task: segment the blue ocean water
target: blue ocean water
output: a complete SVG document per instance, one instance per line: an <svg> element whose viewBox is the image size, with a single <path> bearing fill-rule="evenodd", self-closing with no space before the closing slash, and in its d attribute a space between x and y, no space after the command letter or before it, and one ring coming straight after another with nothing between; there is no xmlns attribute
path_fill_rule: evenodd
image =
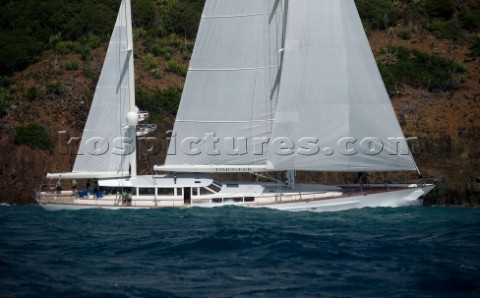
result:
<svg viewBox="0 0 480 298"><path fill-rule="evenodd" d="M408 297L412 296L429 297L480 297L480 210L473 209L420 207L367 209L330 213L294 213L269 210L230 207L209 209L192 208L184 209L127 210L45 211L38 206L16 207L0 207L0 297L286 297Z"/></svg>

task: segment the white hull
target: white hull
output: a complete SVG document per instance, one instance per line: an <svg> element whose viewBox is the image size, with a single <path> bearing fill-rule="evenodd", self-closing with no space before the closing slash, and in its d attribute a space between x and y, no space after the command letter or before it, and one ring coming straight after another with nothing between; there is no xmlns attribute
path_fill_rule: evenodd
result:
<svg viewBox="0 0 480 298"><path fill-rule="evenodd" d="M77 198L68 201L62 198L69 197L69 193L64 193L58 197L52 196L46 197L40 193L37 202L47 210L67 210L96 209L100 208L113 210L124 209L176 208L198 207L209 208L225 206L239 206L257 208L267 208L288 211L311 211L315 212L334 211L370 207L398 207L419 204L419 198L431 191L435 187L431 185L420 186L412 185L389 185L388 190L382 185L375 185L364 191L349 191L340 192L336 190L312 191L285 191L281 193L268 193L264 192L253 196L249 193L248 202L246 196L240 200L238 193L235 199L230 195L223 193L204 197L192 198L190 202L184 202L183 197L161 198L146 198L134 197L131 205L123 205L119 202L118 197L107 197L99 199ZM336 189L340 187L330 187Z"/></svg>

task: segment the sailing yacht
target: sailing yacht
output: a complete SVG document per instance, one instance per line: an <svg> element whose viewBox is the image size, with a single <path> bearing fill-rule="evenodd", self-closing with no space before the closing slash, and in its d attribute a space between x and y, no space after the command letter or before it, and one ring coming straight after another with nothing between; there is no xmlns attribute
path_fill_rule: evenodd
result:
<svg viewBox="0 0 480 298"><path fill-rule="evenodd" d="M157 175L137 176L136 155L136 136L145 134L154 129L151 125L138 125L149 115L136 109L134 95L133 50L130 0L123 0L90 111L74 167L72 172L47 174L49 179L98 178L99 191L95 193L75 191L39 191L36 200L47 209L187 207L191 206L208 207L233 205L295 211L334 211L354 208L388 206L392 207L416 204L419 198L432 190L435 186L422 183L367 185L337 185L303 184L296 181L296 171L357 173L366 172L419 171L409 149L385 88L353 0L207 0L204 9L165 163L153 167ZM285 173L285 179L268 182L217 181L209 175L219 173L248 173L262 177L270 177L272 173Z"/></svg>

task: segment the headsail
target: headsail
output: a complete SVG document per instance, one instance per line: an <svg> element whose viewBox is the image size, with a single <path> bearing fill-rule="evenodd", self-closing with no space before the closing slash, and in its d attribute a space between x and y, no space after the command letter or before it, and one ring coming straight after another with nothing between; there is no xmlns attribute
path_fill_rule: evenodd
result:
<svg viewBox="0 0 480 298"><path fill-rule="evenodd" d="M278 94L278 87L283 31L282 0L208 0L205 6L182 97L174 128L173 137L165 164L174 168L178 165L265 165L269 147L261 144L262 138L268 138L271 133Z"/></svg>
<svg viewBox="0 0 480 298"><path fill-rule="evenodd" d="M136 173L136 127L127 125L127 114L131 111L135 111L134 86L133 48L131 10L130 0L123 0L121 4L98 83L96 89L72 173L65 173L64 176L78 177L121 177ZM50 178L61 174L49 174Z"/></svg>
<svg viewBox="0 0 480 298"><path fill-rule="evenodd" d="M416 166L408 147L385 88L353 0L297 0L290 3L287 19L286 40L283 69L272 140L288 138L287 143L277 142L277 150L270 150L268 159L271 168L279 170L346 171L380 171L415 170Z"/></svg>

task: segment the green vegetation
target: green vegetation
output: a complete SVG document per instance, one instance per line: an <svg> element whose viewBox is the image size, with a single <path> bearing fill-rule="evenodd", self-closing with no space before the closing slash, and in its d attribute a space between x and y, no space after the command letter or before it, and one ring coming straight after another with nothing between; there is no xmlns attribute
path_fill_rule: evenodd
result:
<svg viewBox="0 0 480 298"><path fill-rule="evenodd" d="M387 89L390 94L394 94L402 91L404 83L411 86L425 88L431 91L456 89L465 81L468 74L465 67L451 60L440 57L436 55L430 55L416 50L412 50L399 46L388 46L382 50L378 58L378 64Z"/></svg>
<svg viewBox="0 0 480 298"><path fill-rule="evenodd" d="M154 78L156 79L160 79L161 77L161 72L157 67L155 70L154 68L151 72Z"/></svg>
<svg viewBox="0 0 480 298"><path fill-rule="evenodd" d="M5 88L1 87L0 90L0 117L3 117L6 113L9 107L10 107L11 101L7 91L6 92Z"/></svg>
<svg viewBox="0 0 480 298"><path fill-rule="evenodd" d="M180 1L172 0L167 1L163 1L167 3L161 7L160 7L162 23L164 29L164 33L169 34L175 33L180 36L184 36L188 38L194 38L196 35L205 0L184 0Z"/></svg>
<svg viewBox="0 0 480 298"><path fill-rule="evenodd" d="M470 55L475 58L480 59L480 35L477 35L472 39L470 47Z"/></svg>
<svg viewBox="0 0 480 298"><path fill-rule="evenodd" d="M17 86L12 84L12 83L11 79L7 76L0 76L0 118L5 116L7 114L7 110L10 108L12 99L12 94L16 93Z"/></svg>
<svg viewBox="0 0 480 298"><path fill-rule="evenodd" d="M418 0L414 2L418 10L423 10L423 12L427 14L430 19L434 19L447 20L452 17L455 11L455 6L452 0Z"/></svg>
<svg viewBox="0 0 480 298"><path fill-rule="evenodd" d="M146 70L152 70L158 67L158 63L154 55L150 53L143 57L143 68Z"/></svg>
<svg viewBox="0 0 480 298"><path fill-rule="evenodd" d="M480 29L480 10L476 10L478 11L464 11L460 13L458 17L461 24L462 28L471 32L473 32L479 29Z"/></svg>
<svg viewBox="0 0 480 298"><path fill-rule="evenodd" d="M0 24L0 75L4 74L8 74L25 67L38 60L38 56L43 48L43 43L25 33L17 30L8 31L3 29Z"/></svg>
<svg viewBox="0 0 480 298"><path fill-rule="evenodd" d="M167 65L165 69L168 72L176 74L183 77L186 77L187 73L187 68L183 65L175 61L170 61Z"/></svg>
<svg viewBox="0 0 480 298"><path fill-rule="evenodd" d="M154 23L156 16L155 5L154 7L153 1L149 0L136 0L132 2L133 18L134 26L137 27L150 26L154 25Z"/></svg>
<svg viewBox="0 0 480 298"><path fill-rule="evenodd" d="M439 38L456 40L457 39L461 37L461 29L460 25L456 20L452 19L451 20L445 21L440 21L432 23L429 27L429 30L433 33Z"/></svg>
<svg viewBox="0 0 480 298"><path fill-rule="evenodd" d="M32 123L25 126L18 127L16 130L15 141L16 144L22 144L27 145L31 147L39 148L45 150L51 150L53 147L53 141L44 127L36 123Z"/></svg>
<svg viewBox="0 0 480 298"><path fill-rule="evenodd" d="M7 76L0 76L0 88L6 88L10 87L11 83L11 79Z"/></svg>
<svg viewBox="0 0 480 298"><path fill-rule="evenodd" d="M47 82L46 89L48 94L59 95L61 95L63 90L62 85L60 82L55 80L48 83Z"/></svg>
<svg viewBox="0 0 480 298"><path fill-rule="evenodd" d="M37 60L45 49L54 49L60 56L72 52L78 52L84 60L89 60L90 55L87 51L74 49L80 44L82 48L95 48L102 42L107 41L115 22L119 6L120 0L81 0L75 1L53 0L46 1L40 0L25 0L21 1L7 1L3 3L0 12L0 75L9 74L22 69ZM167 37L171 34L176 34L181 37L191 38L195 37L205 0L164 0L160 1L142 0L132 1L134 28L153 28L145 30L146 34L155 37ZM171 56L168 51L161 55Z"/></svg>
<svg viewBox="0 0 480 298"><path fill-rule="evenodd" d="M400 38L405 40L409 40L413 37L414 31L414 29L412 28L407 28L403 29L397 34Z"/></svg>
<svg viewBox="0 0 480 298"><path fill-rule="evenodd" d="M66 55L72 52L76 49L76 45L74 42L70 41L59 41L55 46L55 52L60 55Z"/></svg>
<svg viewBox="0 0 480 298"><path fill-rule="evenodd" d="M163 90L157 90L150 94L142 90L139 90L136 95L138 105L141 110L148 110L150 113L152 121L162 121L164 116L168 114L171 115L175 115L178 109L180 101L183 88L179 87L175 88L171 88Z"/></svg>
<svg viewBox="0 0 480 298"><path fill-rule="evenodd" d="M168 47L166 47L161 44L156 39L151 37L147 37L144 41L145 51L149 53L151 53L156 56L160 56L164 57L167 61L170 60L173 54L174 50Z"/></svg>
<svg viewBox="0 0 480 298"><path fill-rule="evenodd" d="M40 90L34 85L34 86L29 87L26 92L24 96L27 101L33 101L41 97L42 95Z"/></svg>
<svg viewBox="0 0 480 298"><path fill-rule="evenodd" d="M363 20L365 25L369 29L384 29L395 24L396 21L400 18L401 14L401 10L399 5L390 0L355 0L359 13Z"/></svg>
<svg viewBox="0 0 480 298"><path fill-rule="evenodd" d="M65 67L67 71L73 71L78 70L78 62L75 60L68 60Z"/></svg>

